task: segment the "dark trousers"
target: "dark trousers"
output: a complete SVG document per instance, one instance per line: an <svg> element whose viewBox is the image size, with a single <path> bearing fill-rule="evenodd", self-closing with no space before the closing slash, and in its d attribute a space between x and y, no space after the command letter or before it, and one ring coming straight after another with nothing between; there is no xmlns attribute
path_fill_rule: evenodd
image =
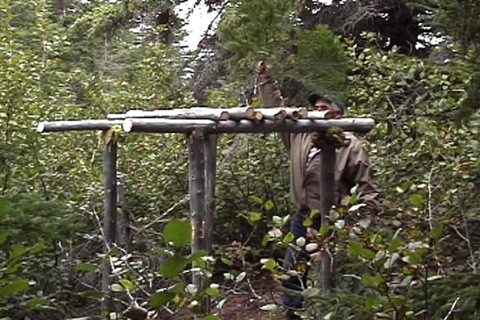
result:
<svg viewBox="0 0 480 320"><path fill-rule="evenodd" d="M306 287L306 283L308 274L308 266L299 280L299 276L292 276L287 280L283 281L282 285L283 285L285 289L298 291L298 295L295 295L287 293L284 294L283 301L284 306L290 309L302 309L303 299L300 292ZM310 254L303 250L295 250L289 247L285 255L284 265L285 271L290 270L295 270L295 266L301 265L305 266L305 262L310 261ZM307 232L307 227L303 225L306 216L301 214L296 214L293 218L291 223L290 230L294 236L294 245L298 238L303 237L306 239L306 243L308 243ZM309 227L318 230L320 229L320 219L318 216L313 220L313 224Z"/></svg>

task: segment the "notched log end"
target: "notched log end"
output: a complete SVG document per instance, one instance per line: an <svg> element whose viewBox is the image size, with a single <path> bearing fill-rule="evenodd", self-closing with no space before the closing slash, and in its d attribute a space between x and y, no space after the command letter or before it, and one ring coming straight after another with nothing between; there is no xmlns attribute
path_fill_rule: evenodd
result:
<svg viewBox="0 0 480 320"><path fill-rule="evenodd" d="M254 120L260 121L264 119L264 117L262 113L258 111L254 111L253 121Z"/></svg>
<svg viewBox="0 0 480 320"><path fill-rule="evenodd" d="M304 118L302 119L308 118L308 109L304 107L300 108L299 107L298 111L300 118Z"/></svg>
<svg viewBox="0 0 480 320"><path fill-rule="evenodd" d="M42 133L44 132L45 128L45 124L42 122L40 122L37 127L37 132Z"/></svg>
<svg viewBox="0 0 480 320"><path fill-rule="evenodd" d="M222 111L220 115L220 119L223 120L228 120L230 119L230 115L229 115L228 111Z"/></svg>
<svg viewBox="0 0 480 320"><path fill-rule="evenodd" d="M131 132L133 127L133 123L132 120L128 119L125 119L123 122L122 127L124 131L128 133L129 132Z"/></svg>

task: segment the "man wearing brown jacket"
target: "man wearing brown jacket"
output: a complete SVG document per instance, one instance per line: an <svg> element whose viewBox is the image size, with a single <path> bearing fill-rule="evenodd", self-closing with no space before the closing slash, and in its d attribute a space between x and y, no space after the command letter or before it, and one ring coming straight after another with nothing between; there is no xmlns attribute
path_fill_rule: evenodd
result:
<svg viewBox="0 0 480 320"><path fill-rule="evenodd" d="M304 224L305 217L313 210L321 210L321 192L320 175L321 169L319 144L317 142L318 134L312 133L292 133L280 135L289 153L290 163L290 195L297 212L292 220L290 230L296 238L302 237L307 238L307 228ZM335 184L336 203L340 203L342 199L350 194L350 190L356 185L365 206L361 209L363 213L374 217L378 214L380 207L378 199L379 192L377 187L373 182L369 157L359 138L349 132L345 133L347 142L345 147L337 149L336 159ZM258 77L258 88L265 107L285 107L284 101L277 83L268 73L267 67L260 62L256 69ZM308 96L309 103L317 110L330 110L343 115L343 104L338 100L315 94ZM284 294L284 304L287 309L287 319L301 319L293 312L302 307L302 299L300 295L294 295ZM287 250L284 265L286 269L290 269L300 261L308 260L309 256L305 251L295 252ZM292 277L283 283L284 288L301 291L305 286L307 272L304 272L301 283L296 277ZM320 226L320 218L314 220L311 228L318 230Z"/></svg>

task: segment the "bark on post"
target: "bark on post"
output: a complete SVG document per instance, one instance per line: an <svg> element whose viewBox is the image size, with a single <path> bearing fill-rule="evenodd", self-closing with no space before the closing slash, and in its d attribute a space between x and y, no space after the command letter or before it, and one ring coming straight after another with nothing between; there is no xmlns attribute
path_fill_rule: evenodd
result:
<svg viewBox="0 0 480 320"><path fill-rule="evenodd" d="M112 299L112 293L111 288L112 280L110 259L107 257L112 245L116 240L117 200L117 180L116 176L117 168L117 147L115 139L115 135L111 130L103 131L103 139L105 147L104 152L104 165L103 169L104 179L104 213L103 224L104 246L104 254L105 254L102 272L102 291L104 295L102 302L102 311L106 313L113 311L114 307Z"/></svg>
<svg viewBox="0 0 480 320"><path fill-rule="evenodd" d="M205 155L206 143L204 133L200 130L195 130L188 136L189 156L190 165L189 170L189 182L190 204L192 230L193 234L191 248L192 254L206 249L206 220L205 222L206 215L205 188L206 184L205 173L206 168L205 163ZM192 274L192 282L196 287L199 292L206 287L202 280L201 272L195 271ZM202 313L205 313L204 303L202 301Z"/></svg>
<svg viewBox="0 0 480 320"><path fill-rule="evenodd" d="M211 135L206 135L205 152L205 178L206 176L205 185L205 249L211 254L213 253L212 245L213 223L214 225L213 217L215 209L215 196L216 174L216 163L217 147L218 135L214 134L209 134Z"/></svg>
<svg viewBox="0 0 480 320"><path fill-rule="evenodd" d="M117 212L116 235L116 244L127 252L131 251L130 250L130 227L129 229L130 214L128 205L127 200L125 182L123 175L117 173L117 205L118 209Z"/></svg>
<svg viewBox="0 0 480 320"><path fill-rule="evenodd" d="M211 256L213 253L212 243L214 224L215 198L216 170L216 160L218 135L215 134L205 135L205 142L204 146L205 154L205 209L204 230L204 248ZM202 309L205 314L210 314L210 297L206 296L202 303ZM208 285L208 281L203 284L204 288Z"/></svg>
<svg viewBox="0 0 480 320"><path fill-rule="evenodd" d="M322 167L321 174L321 225L323 226L329 224L328 217L331 209L335 202L335 180L336 158L336 154L335 145L327 139L323 139L321 146L321 163ZM325 252L322 261L322 289L324 293L332 291L335 287L335 273L333 256L330 256L330 252Z"/></svg>

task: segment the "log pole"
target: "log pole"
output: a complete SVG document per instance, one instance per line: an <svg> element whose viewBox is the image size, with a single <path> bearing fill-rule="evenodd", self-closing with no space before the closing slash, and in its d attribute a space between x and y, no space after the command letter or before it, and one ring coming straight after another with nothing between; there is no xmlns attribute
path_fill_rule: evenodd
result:
<svg viewBox="0 0 480 320"><path fill-rule="evenodd" d="M321 174L321 225L323 226L329 223L328 218L332 207L335 203L335 180L336 158L336 154L335 145L326 139L323 140L321 146L321 163L322 167ZM330 256L330 253L326 252L322 259L322 287L323 293L331 292L335 287L335 271L333 263L334 262L333 257Z"/></svg>
<svg viewBox="0 0 480 320"><path fill-rule="evenodd" d="M113 120L95 119L90 120L75 120L53 121L48 121L40 122L37 127L37 132L41 133L50 132L77 131L90 130L107 130L116 125L122 125L124 120Z"/></svg>
<svg viewBox="0 0 480 320"><path fill-rule="evenodd" d="M206 226L205 222L206 214L206 204L205 200L206 192L205 188L206 184L205 173L206 169L205 160L206 142L204 133L200 130L195 130L188 136L189 158L189 182L190 204L192 232L193 234L191 246L191 250L192 254L206 249ZM204 289L205 285L202 279L201 272L197 271L192 271L192 284L200 291ZM206 311L202 301L202 314Z"/></svg>
<svg viewBox="0 0 480 320"><path fill-rule="evenodd" d="M339 119L315 119L317 120L303 119L295 120L287 119L280 121L265 119L261 122L246 120L235 121L229 120L221 121L217 121L201 119L196 120L180 119L125 119L123 125L123 131L128 132L168 133L190 133L197 129L202 130L205 134L216 133L257 133L280 132L289 132L293 133L304 132L322 132L333 127L338 127L345 131L350 131L362 133L370 131L374 125L374 120L369 118L343 118Z"/></svg>
<svg viewBox="0 0 480 320"><path fill-rule="evenodd" d="M111 137L108 141L104 141L105 145L104 154L103 172L104 178L104 211L103 224L104 246L103 250L105 255L102 270L102 291L104 295L102 302L102 311L105 313L113 311L114 307L112 300L112 293L111 288L112 280L110 259L108 255L112 246L116 240L117 201L117 179L116 175L117 171L117 146L114 136L107 134L105 130L102 135Z"/></svg>
<svg viewBox="0 0 480 320"><path fill-rule="evenodd" d="M215 209L215 196L216 174L216 165L217 147L218 135L214 134L210 134L205 137L205 200L205 249L212 255L212 236L214 224L213 217Z"/></svg>
<svg viewBox="0 0 480 320"><path fill-rule="evenodd" d="M106 119L113 120L122 120L128 118L159 118L182 119L200 119L223 120L229 120L229 114L228 110L221 109L217 108L212 108L194 107L196 108L182 109L154 110L149 111L139 110L131 110L123 114L108 114Z"/></svg>
<svg viewBox="0 0 480 320"><path fill-rule="evenodd" d="M204 240L204 250L207 251L209 255L213 255L213 248L212 244L214 225L215 197L216 173L216 161L217 149L218 135L214 134L205 135L205 145L204 143L205 151L205 209L204 232L205 237ZM206 315L210 313L210 297L206 296L202 303L202 308ZM204 288L208 287L208 283L204 283Z"/></svg>

